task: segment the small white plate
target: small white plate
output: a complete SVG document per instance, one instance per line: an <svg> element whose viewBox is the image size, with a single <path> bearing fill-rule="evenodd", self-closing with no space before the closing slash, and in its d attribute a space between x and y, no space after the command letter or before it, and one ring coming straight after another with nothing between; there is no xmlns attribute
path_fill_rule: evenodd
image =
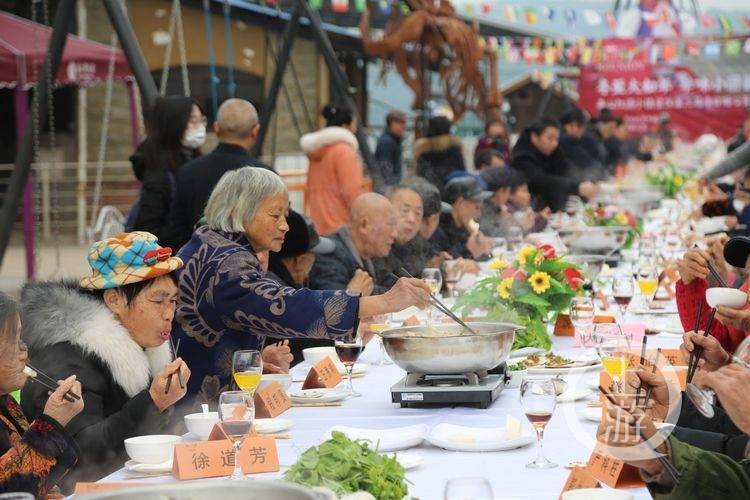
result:
<svg viewBox="0 0 750 500"><path fill-rule="evenodd" d="M169 473L172 471L173 463L171 459L169 461L159 464L144 464L131 460L127 461L124 465L124 468L129 472L140 474L152 475L159 475Z"/></svg>
<svg viewBox="0 0 750 500"><path fill-rule="evenodd" d="M534 442L535 437L528 433L523 434L519 437L509 440L505 439L505 429L501 427L488 428L468 427L442 423L434 427L425 440L440 448L453 451L484 452L508 450L526 446Z"/></svg>
<svg viewBox="0 0 750 500"><path fill-rule="evenodd" d="M594 422L601 422L602 408L592 407L586 407L588 408L581 409L578 413L581 418Z"/></svg>
<svg viewBox="0 0 750 500"><path fill-rule="evenodd" d="M358 428L342 426L334 426L327 432L324 439L328 439L333 431L338 431L343 433L352 440L363 440L368 441L373 449L380 452L390 452L402 450L414 447L420 445L423 441L428 432L428 426L423 424L412 425L412 426L384 429L374 429Z"/></svg>
<svg viewBox="0 0 750 500"><path fill-rule="evenodd" d="M601 369L601 362L598 358L586 357L580 357L570 356L569 358L573 361L573 365L566 367L546 367L540 366L527 368L529 375L537 375L541 374L548 375L554 375L559 374L564 375L577 373L581 373L592 370L597 370Z"/></svg>
<svg viewBox="0 0 750 500"><path fill-rule="evenodd" d="M424 461L423 457L419 455L412 453L388 453L387 456L392 458L395 457L397 461L401 464L404 470L410 470L419 467Z"/></svg>
<svg viewBox="0 0 750 500"><path fill-rule="evenodd" d="M265 418L263 419L254 419L254 425L255 431L259 434L272 434L285 431L293 427L293 422L291 419L281 418Z"/></svg>
<svg viewBox="0 0 750 500"><path fill-rule="evenodd" d="M510 352L509 357L510 358L526 357L535 354L539 353L540 354L546 352L544 349L532 347L522 347L524 348L517 349Z"/></svg>
<svg viewBox="0 0 750 500"><path fill-rule="evenodd" d="M591 395L592 391L587 388L573 388L567 390L561 395L557 396L556 401L559 403L565 403L577 401L585 398Z"/></svg>
<svg viewBox="0 0 750 500"><path fill-rule="evenodd" d="M348 392L344 389L334 388L332 389L305 389L290 393L290 398L293 403L326 403L340 401L344 399L348 396Z"/></svg>

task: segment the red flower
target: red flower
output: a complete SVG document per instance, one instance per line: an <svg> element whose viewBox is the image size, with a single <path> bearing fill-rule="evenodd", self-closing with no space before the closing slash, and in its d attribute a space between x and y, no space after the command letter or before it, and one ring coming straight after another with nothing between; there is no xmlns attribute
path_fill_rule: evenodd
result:
<svg viewBox="0 0 750 500"><path fill-rule="evenodd" d="M604 218L606 217L606 213L604 207L600 207L595 210L595 215L600 218Z"/></svg>
<svg viewBox="0 0 750 500"><path fill-rule="evenodd" d="M563 272L566 279L568 283L574 290L578 290L580 288L584 281L581 274L577 269L573 268L566 268Z"/></svg>
<svg viewBox="0 0 750 500"><path fill-rule="evenodd" d="M554 259L556 256L555 248L548 244L542 244L538 246L539 251L540 251L545 259L549 260L550 259Z"/></svg>
<svg viewBox="0 0 750 500"><path fill-rule="evenodd" d="M634 214L628 211L626 214L628 218L628 225L631 227L636 227L637 223L637 220Z"/></svg>
<svg viewBox="0 0 750 500"><path fill-rule="evenodd" d="M515 280L519 281L523 281L526 279L526 275L522 271L512 267L507 268L501 275L501 279L513 278Z"/></svg>

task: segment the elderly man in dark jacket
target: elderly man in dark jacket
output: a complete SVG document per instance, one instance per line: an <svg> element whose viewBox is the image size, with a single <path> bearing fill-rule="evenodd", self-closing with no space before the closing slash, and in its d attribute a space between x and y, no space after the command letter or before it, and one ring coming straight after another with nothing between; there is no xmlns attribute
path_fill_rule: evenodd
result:
<svg viewBox="0 0 750 500"><path fill-rule="evenodd" d="M234 98L224 101L218 110L217 118L214 124L214 130L220 142L212 152L187 163L181 168L176 178L176 196L171 209L171 217L178 236L179 247L189 240L195 225L202 218L205 205L213 189L223 175L228 171L247 166L259 167L273 170L272 168L250 155L249 150L255 144L259 129L257 111L251 103L243 99Z"/></svg>
<svg viewBox="0 0 750 500"><path fill-rule="evenodd" d="M376 165L371 169L371 174L375 182L376 191L382 192L391 186L397 185L403 176L402 157L402 143L405 132L406 121L406 117L403 112L396 110L391 110L386 117L386 123L387 127L383 134L379 138L376 149L375 154Z"/></svg>
<svg viewBox="0 0 750 500"><path fill-rule="evenodd" d="M398 222L395 210L389 199L377 193L366 193L359 196L352 205L351 222L327 237L334 241L336 248L332 254L318 256L310 276L312 288L320 290L345 290L366 295L373 290L373 281L377 275L372 259L376 257L383 257L388 255L396 238ZM375 293L383 291L379 288L374 288Z"/></svg>
<svg viewBox="0 0 750 500"><path fill-rule="evenodd" d="M437 253L444 252L455 258L460 257L478 259L490 253L491 247L490 241L479 229L476 221L481 215L482 203L492 196L491 192L483 190L475 176L468 175L452 179L446 185L444 191L444 200L451 205L451 213L443 213L440 218L439 226L429 241Z"/></svg>

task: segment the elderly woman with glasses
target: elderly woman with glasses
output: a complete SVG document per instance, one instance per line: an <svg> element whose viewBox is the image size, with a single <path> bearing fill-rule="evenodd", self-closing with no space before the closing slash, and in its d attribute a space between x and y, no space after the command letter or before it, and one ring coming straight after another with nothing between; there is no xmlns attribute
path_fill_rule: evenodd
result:
<svg viewBox="0 0 750 500"><path fill-rule="evenodd" d="M85 407L82 399L64 398L68 390L75 394L81 394L81 386L74 374L60 382L58 388L47 397L41 414L30 424L17 402L8 394L24 386L27 378L24 370L28 356L26 345L20 340L21 325L18 304L6 295L0 292L0 493L11 492L28 492L40 498L56 490L56 483L76 462L79 453L77 445L64 427Z"/></svg>
<svg viewBox="0 0 750 500"><path fill-rule="evenodd" d="M361 297L351 295L342 290L330 291L290 288L267 277L258 258L270 251L276 252L280 250L289 227L287 223L289 200L287 188L279 175L264 169L246 167L226 173L217 185L206 205L205 215L207 224L196 231L179 253L186 265L179 274L179 292L174 333L181 340L181 355L191 367L193 375L188 385L188 393L196 404L216 401L220 392L229 388L232 372L232 352L242 349L259 349L267 336L278 338L319 338L344 339L354 335L360 318L397 311L413 305L423 307L428 303L430 289L419 279L401 279L387 292L379 296Z"/></svg>

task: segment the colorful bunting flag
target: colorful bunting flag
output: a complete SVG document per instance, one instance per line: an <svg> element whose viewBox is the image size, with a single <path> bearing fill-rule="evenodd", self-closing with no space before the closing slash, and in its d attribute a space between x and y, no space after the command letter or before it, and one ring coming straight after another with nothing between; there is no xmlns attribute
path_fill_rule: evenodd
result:
<svg viewBox="0 0 750 500"><path fill-rule="evenodd" d="M746 39L744 44L743 51L745 54L749 54L750 56L750 38Z"/></svg>
<svg viewBox="0 0 750 500"><path fill-rule="evenodd" d="M323 0L309 0L309 3L312 9L316 10L320 10L322 8L323 4Z"/></svg>
<svg viewBox="0 0 750 500"><path fill-rule="evenodd" d="M725 15L719 15L718 17L719 23L721 27L724 34L728 34L732 32L732 27L731 20Z"/></svg>
<svg viewBox="0 0 750 500"><path fill-rule="evenodd" d="M366 0L354 0L356 12L360 13L364 12L366 5Z"/></svg>
<svg viewBox="0 0 750 500"><path fill-rule="evenodd" d="M702 14L700 17L702 25L706 28L710 28L714 26L716 24L716 20L713 17L706 14Z"/></svg>
<svg viewBox="0 0 750 500"><path fill-rule="evenodd" d="M532 7L527 7L525 10L525 15L526 23L530 25L534 25L538 22L537 21L538 18L536 9Z"/></svg>
<svg viewBox="0 0 750 500"><path fill-rule="evenodd" d="M392 10L392 4L391 0L379 0L378 5L378 10L380 14L385 15L390 15L390 14Z"/></svg>
<svg viewBox="0 0 750 500"><path fill-rule="evenodd" d="M492 11L492 7L490 3L488 2L483 2L481 6L481 11L483 15L488 15Z"/></svg>
<svg viewBox="0 0 750 500"><path fill-rule="evenodd" d="M564 11L565 19L569 26L574 26L576 23L577 19L577 15L575 10L571 8L566 8Z"/></svg>
<svg viewBox="0 0 750 500"><path fill-rule="evenodd" d="M333 12L340 13L344 13L348 12L349 8L349 0L331 0L331 8Z"/></svg>
<svg viewBox="0 0 750 500"><path fill-rule="evenodd" d="M602 23L602 19L600 15L595 11L591 9L586 9L583 11L583 15L585 22L589 25L593 26L597 26Z"/></svg>
<svg viewBox="0 0 750 500"><path fill-rule="evenodd" d="M719 58L720 54L720 44L717 42L708 42L704 47L704 56L708 59L715 60Z"/></svg>
<svg viewBox="0 0 750 500"><path fill-rule="evenodd" d="M731 39L726 41L725 47L725 51L726 55L731 56L736 56L740 54L742 47L740 40L736 39Z"/></svg>
<svg viewBox="0 0 750 500"><path fill-rule="evenodd" d="M504 7L504 16L507 21L512 22L516 22L517 20L515 9L512 5L507 5L507 3Z"/></svg>
<svg viewBox="0 0 750 500"><path fill-rule="evenodd" d="M746 15L745 14L742 18L742 21L744 25L745 29L749 29L750 31L750 16Z"/></svg>
<svg viewBox="0 0 750 500"><path fill-rule="evenodd" d="M605 16L606 18L607 24L611 31L612 30L616 30L618 25L617 20L612 12L606 12Z"/></svg>

